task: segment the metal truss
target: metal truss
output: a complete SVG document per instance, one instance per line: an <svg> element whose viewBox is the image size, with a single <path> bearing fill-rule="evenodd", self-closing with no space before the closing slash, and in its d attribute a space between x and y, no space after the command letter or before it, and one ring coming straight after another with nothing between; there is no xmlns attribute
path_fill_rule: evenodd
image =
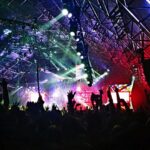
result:
<svg viewBox="0 0 150 150"><path fill-rule="evenodd" d="M84 10L86 14L91 13L90 15L96 19L96 22L94 27L100 28L100 33L104 36L109 37L110 40L116 43L117 46L121 46L123 51L130 50L130 51L136 53L141 47L144 51L145 50L150 46L150 33L149 31L143 23L145 20L149 18L149 15L144 18L146 19L141 20L137 17L134 14L129 8L127 5L126 1L122 2L118 0L113 1L101 0L103 1L97 0L94 1L86 0L85 9ZM148 53L146 58L150 57Z"/></svg>
<svg viewBox="0 0 150 150"><path fill-rule="evenodd" d="M125 0L92 0L94 1L88 0L84 0L84 6L82 6L83 16L87 17L86 21L83 21L83 24L89 24L89 29L85 28L85 32L87 33L87 38L90 39L91 45L94 45L93 42L97 43L95 49L100 46L99 51L103 55L109 56L114 63L120 63L124 67L131 70L133 73L133 66L137 66L142 77L143 72L141 68L142 64L141 59L141 54L144 53L144 59L150 59L150 29L148 25L148 20L150 19L150 15L148 10L150 7L142 5L142 1L137 3L133 1ZM92 37L93 34L91 34L94 30L98 33Z"/></svg>
<svg viewBox="0 0 150 150"><path fill-rule="evenodd" d="M42 24L44 24L53 19L54 17L43 5L43 3L38 3L37 6L33 12L38 12L35 17L28 16L28 17L22 15L23 20L17 17L18 14L17 14L14 9L13 13L16 15L14 17L6 18L3 16L1 16L0 21L1 27L4 29L8 28L12 30L12 34L8 37L6 39L7 43L6 44L5 39L0 41L1 42L0 49L0 57L1 61L0 65L2 65L0 68L0 78L4 77L10 81L15 81L14 85L18 81L16 80L21 80L27 74L32 74L35 67L35 60L39 59L41 68L46 68L50 71L55 72L56 68L55 67L51 61L51 55L56 49L60 49L55 45L60 46L59 44L63 45L67 45L68 44L70 39L68 35L67 37L66 30L66 28L62 26L62 24L56 21L55 26L54 26L49 29L43 31L40 29ZM24 5L29 5L30 7L30 3L31 2L28 1L17 4L17 6L23 7L27 7ZM13 6L14 1L8 1L6 8L11 6L12 5ZM18 56L18 58L13 58L12 53ZM27 48L26 45L26 41L29 45ZM28 41L24 40L26 36ZM33 56L31 57L27 57L32 54ZM48 39L44 41L43 40L44 38ZM71 48L72 51L73 49L73 44ZM25 52L24 50L24 46L26 50ZM37 35L40 34L42 35Z"/></svg>
<svg viewBox="0 0 150 150"><path fill-rule="evenodd" d="M137 1L129 0L72 0L76 2L81 9L81 24L84 34L85 41L88 43L91 50L89 55L97 55L105 61L105 63L120 63L124 67L133 72L135 66L142 72L141 65L142 67L141 58L141 53L144 53L144 59L150 59L150 30L149 23L150 21L149 6L145 4L144 5L142 0ZM0 22L3 26L3 24L7 25L11 24L15 26L24 26L30 28L30 31L34 31L38 30L39 24L44 24L58 15L62 7L62 3L61 0L50 0L52 1L42 0L38 1L34 10L32 8L35 4L28 0L24 0L17 2L13 0L1 0L0 4L6 4L0 6L1 11L5 7L9 9L11 13L10 18L6 18L4 13L1 15ZM64 46L69 40L68 36L69 26L68 21L65 17L64 19L59 21L51 30L46 30L45 35L49 38L54 39L58 39L64 43ZM51 49L55 47L56 43L52 41L45 44L45 49L39 46L34 43L32 48L35 54L35 56L39 55L44 61L45 53L49 58L49 51L46 49ZM21 9L19 10L31 8L27 10L33 15L26 16L24 11L22 15L18 15L17 7ZM13 66L12 59L6 58L10 60L6 60L3 62L11 62ZM49 60L45 59L46 60L45 64L49 65ZM40 44L43 45L42 41L37 39ZM14 66L14 70L17 70L17 65L16 68ZM23 31L24 29L21 30L24 32L29 32L27 31ZM32 35L35 37L37 35ZM33 63L31 60L29 62ZM3 71L2 68L0 71Z"/></svg>

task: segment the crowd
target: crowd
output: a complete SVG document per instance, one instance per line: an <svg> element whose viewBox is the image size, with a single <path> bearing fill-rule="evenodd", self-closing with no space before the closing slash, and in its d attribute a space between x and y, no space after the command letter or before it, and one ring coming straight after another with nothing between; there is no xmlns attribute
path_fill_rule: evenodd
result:
<svg viewBox="0 0 150 150"><path fill-rule="evenodd" d="M118 101L116 106L114 106L109 87L107 93L109 100L109 105L103 107L102 100L103 90L100 90L100 93L96 96L93 92L91 96L92 109L80 110L75 110L76 102L74 101L74 97L76 93L72 91L68 92L68 98L67 109L59 110L56 105L53 105L51 110L47 109L45 110L43 107L44 102L40 94L37 103L28 102L26 108L22 109L19 108L18 104L14 104L10 109L9 104L9 100L7 87L7 83L4 79L2 83L3 92L3 96L4 104L0 104L0 150L16 149L27 150L39 150L43 149L48 150L48 149L63 150L76 150L80 149L93 150L126 150L130 149L143 150L150 150L149 138L150 140L150 115L142 109L139 109L136 113L129 109L128 104L122 99L120 99L117 87L116 89L117 99Z"/></svg>

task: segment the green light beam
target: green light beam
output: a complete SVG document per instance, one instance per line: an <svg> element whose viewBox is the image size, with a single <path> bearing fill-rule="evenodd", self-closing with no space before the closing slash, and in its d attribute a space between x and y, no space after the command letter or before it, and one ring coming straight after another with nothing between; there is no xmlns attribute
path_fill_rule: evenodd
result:
<svg viewBox="0 0 150 150"><path fill-rule="evenodd" d="M10 93L10 96L12 96L21 89L23 88L21 85L20 87Z"/></svg>
<svg viewBox="0 0 150 150"><path fill-rule="evenodd" d="M63 14L61 12L60 14L45 24L40 27L40 30L46 30L53 26L55 23L63 17Z"/></svg>
<svg viewBox="0 0 150 150"><path fill-rule="evenodd" d="M76 52L66 47L69 46L71 44L71 40L70 39L70 44L69 44L65 47L64 45L57 41L54 41L57 43L52 42L52 43L57 45L60 49L61 50L63 51L65 55L69 56L70 58L76 62L76 61L80 61L80 59L81 58L77 57L76 53L72 53L74 52ZM55 38L55 40L56 40L56 39ZM68 41L68 43L69 43L69 42Z"/></svg>
<svg viewBox="0 0 150 150"><path fill-rule="evenodd" d="M59 69L53 61L52 60L50 61L54 67L58 70L59 70Z"/></svg>
<svg viewBox="0 0 150 150"><path fill-rule="evenodd" d="M51 58L54 62L55 60L55 64L56 63L62 68L66 70L67 70L67 66L66 68L62 63L58 61L58 59ZM53 55L53 57L54 57L54 56Z"/></svg>
<svg viewBox="0 0 150 150"><path fill-rule="evenodd" d="M66 76L72 73L75 74L76 68L75 66L74 68L73 68L69 70L60 76Z"/></svg>
<svg viewBox="0 0 150 150"><path fill-rule="evenodd" d="M96 71L93 69L95 74L97 74L99 76L101 75Z"/></svg>

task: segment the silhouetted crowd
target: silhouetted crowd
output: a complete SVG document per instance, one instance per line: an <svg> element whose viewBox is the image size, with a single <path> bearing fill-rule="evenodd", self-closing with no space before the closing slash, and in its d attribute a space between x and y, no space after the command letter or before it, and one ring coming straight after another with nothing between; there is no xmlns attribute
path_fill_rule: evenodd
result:
<svg viewBox="0 0 150 150"><path fill-rule="evenodd" d="M60 110L54 103L51 110L43 108L44 102L39 92L39 97L37 103L28 102L26 107L21 107L17 103L10 107L9 104L9 99L7 86L7 82L3 79L1 86L3 90L3 104L0 105L0 150L18 149L25 150L46 150L50 149L61 150L76 150L80 149L84 150L126 150L130 149L135 150L150 150L150 114L142 109L140 109L136 112L133 112L129 107L125 100L120 98L118 92L117 87L115 90L117 98L117 103L118 104L114 105L110 90L110 86L107 91L107 95L109 100L109 104L107 106L103 105L102 101L103 93L103 89L99 90L99 94L91 94L92 109L87 108L84 112L82 109L76 110L77 103L73 100L76 92L70 91L68 93L68 98L67 109Z"/></svg>

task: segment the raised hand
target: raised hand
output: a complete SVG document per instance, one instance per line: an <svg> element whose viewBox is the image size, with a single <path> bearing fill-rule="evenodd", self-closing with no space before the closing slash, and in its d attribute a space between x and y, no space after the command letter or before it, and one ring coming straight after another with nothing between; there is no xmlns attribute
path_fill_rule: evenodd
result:
<svg viewBox="0 0 150 150"><path fill-rule="evenodd" d="M116 86L115 88L115 92L119 93L118 92L119 90Z"/></svg>
<svg viewBox="0 0 150 150"><path fill-rule="evenodd" d="M73 91L69 91L67 95L69 100L72 100L74 97L76 93L75 91L73 94Z"/></svg>

